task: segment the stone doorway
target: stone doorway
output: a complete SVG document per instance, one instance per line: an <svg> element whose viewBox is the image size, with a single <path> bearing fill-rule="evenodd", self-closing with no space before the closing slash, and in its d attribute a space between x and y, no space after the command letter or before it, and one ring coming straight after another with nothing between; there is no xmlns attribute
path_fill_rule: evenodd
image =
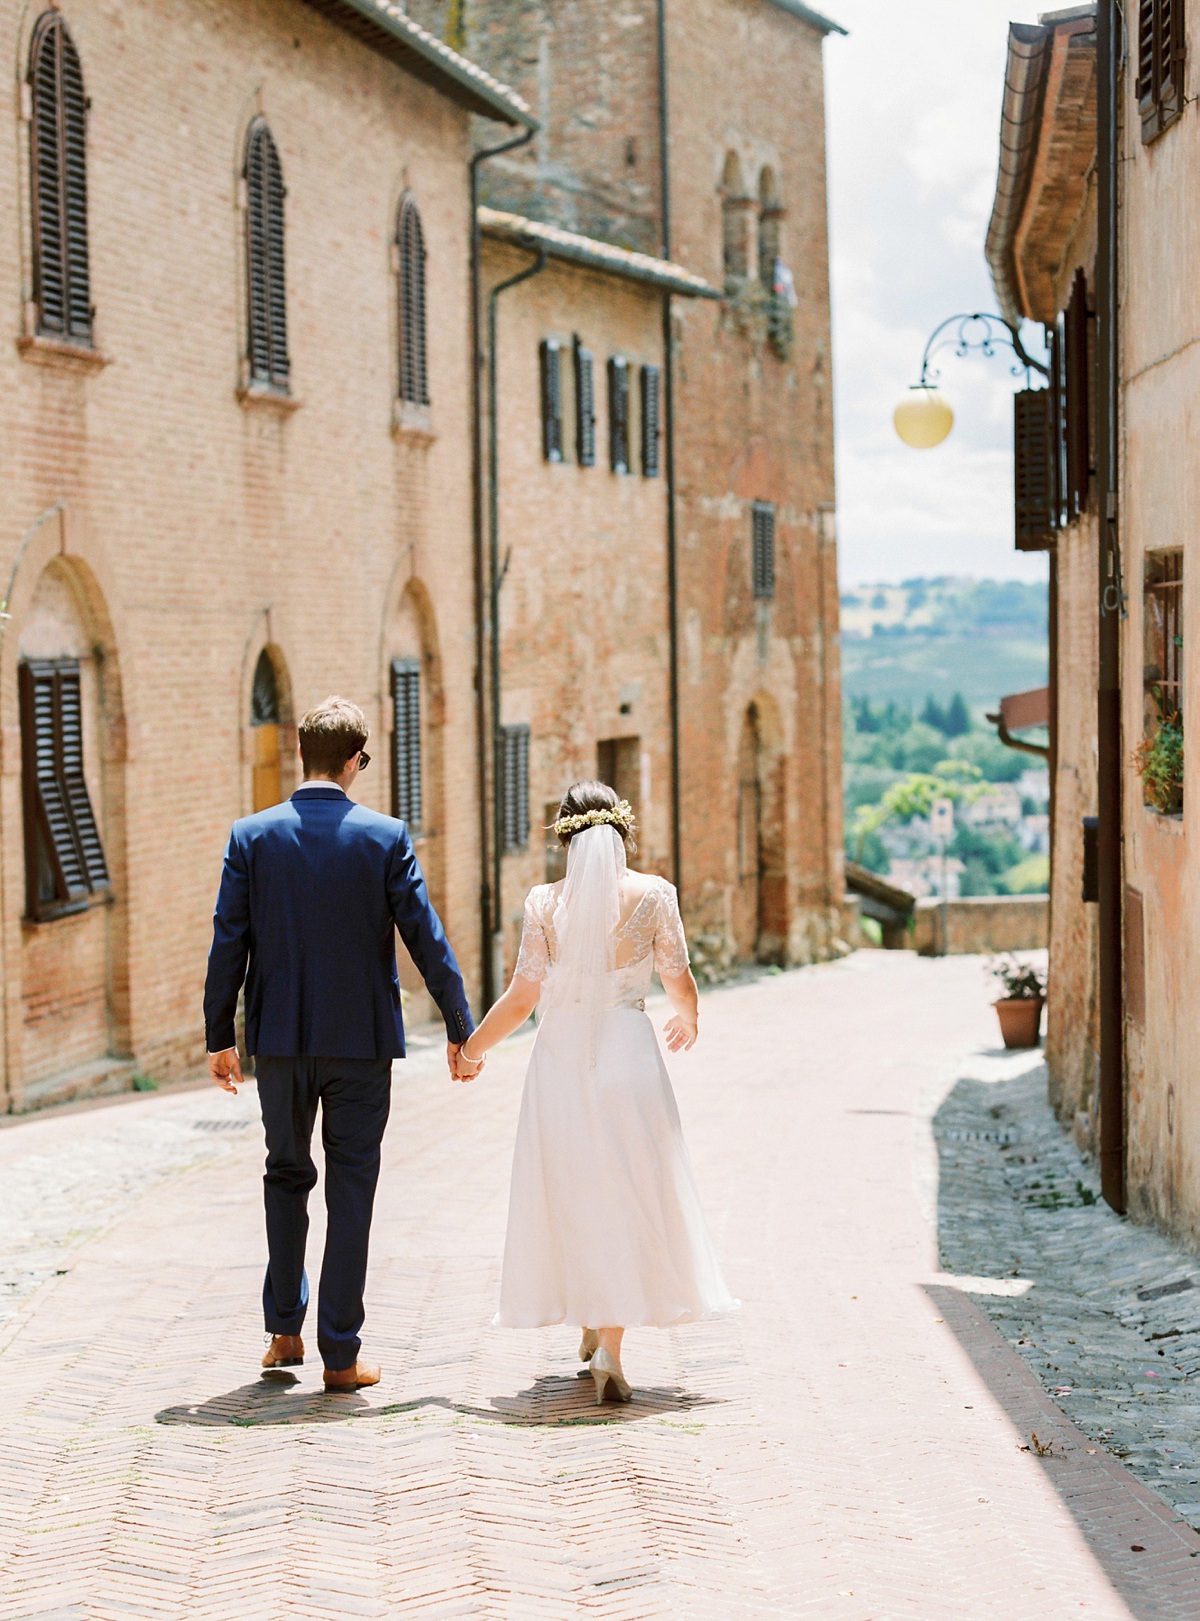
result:
<svg viewBox="0 0 1200 1621"><path fill-rule="evenodd" d="M733 942L738 960L773 963L785 961L788 925L784 788L787 762L780 747L774 713L768 701L757 700L748 706L742 720L737 761L737 877L733 900Z"/></svg>

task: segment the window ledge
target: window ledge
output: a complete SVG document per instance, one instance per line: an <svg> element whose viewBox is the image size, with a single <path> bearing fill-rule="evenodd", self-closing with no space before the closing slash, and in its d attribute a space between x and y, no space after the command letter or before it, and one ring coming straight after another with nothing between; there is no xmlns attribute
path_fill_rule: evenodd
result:
<svg viewBox="0 0 1200 1621"><path fill-rule="evenodd" d="M264 409L283 416L288 416L301 407L302 401L289 394L264 386L252 384L243 384L237 388L237 397L240 405L245 409Z"/></svg>
<svg viewBox="0 0 1200 1621"><path fill-rule="evenodd" d="M17 346L23 358L32 363L82 373L98 372L112 362L110 357L87 345L39 334L18 337Z"/></svg>
<svg viewBox="0 0 1200 1621"><path fill-rule="evenodd" d="M76 900L55 904L49 903L35 915L26 914L21 920L24 927L35 928L86 915L97 908L114 904L115 897L110 886L106 886Z"/></svg>
<svg viewBox="0 0 1200 1621"><path fill-rule="evenodd" d="M408 401L397 399L393 403L392 425L391 429L393 436L399 440L418 445L431 445L437 437L433 424L431 408Z"/></svg>
<svg viewBox="0 0 1200 1621"><path fill-rule="evenodd" d="M1163 813L1151 805L1143 804L1143 809L1150 825L1155 827L1166 833L1181 836L1184 830L1184 823L1183 812Z"/></svg>

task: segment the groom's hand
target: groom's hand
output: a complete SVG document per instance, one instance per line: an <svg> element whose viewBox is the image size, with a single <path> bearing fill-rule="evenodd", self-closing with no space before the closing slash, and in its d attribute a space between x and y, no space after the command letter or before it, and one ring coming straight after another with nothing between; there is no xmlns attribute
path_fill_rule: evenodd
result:
<svg viewBox="0 0 1200 1621"><path fill-rule="evenodd" d="M472 1066L469 1060L461 1062L459 1056L463 1043L448 1043L447 1048L448 1062L452 1079L462 1082L467 1082L476 1078L482 1073L483 1061L476 1061Z"/></svg>
<svg viewBox="0 0 1200 1621"><path fill-rule="evenodd" d="M236 1047L208 1054L208 1064L211 1078L218 1087L235 1096L237 1095L237 1085L243 1083L244 1079L240 1066L240 1060Z"/></svg>

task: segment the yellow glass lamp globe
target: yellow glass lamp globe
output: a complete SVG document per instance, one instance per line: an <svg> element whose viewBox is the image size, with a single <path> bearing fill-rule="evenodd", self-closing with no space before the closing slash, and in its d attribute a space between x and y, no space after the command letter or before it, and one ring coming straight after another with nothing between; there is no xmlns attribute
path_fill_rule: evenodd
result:
<svg viewBox="0 0 1200 1621"><path fill-rule="evenodd" d="M953 410L936 389L928 385L915 385L895 409L893 419L896 432L902 441L911 448L931 448L942 443L951 431L954 420Z"/></svg>

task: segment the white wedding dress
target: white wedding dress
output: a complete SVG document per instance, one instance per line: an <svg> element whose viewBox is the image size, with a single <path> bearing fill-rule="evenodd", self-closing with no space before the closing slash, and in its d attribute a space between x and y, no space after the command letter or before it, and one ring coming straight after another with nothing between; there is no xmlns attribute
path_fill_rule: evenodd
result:
<svg viewBox="0 0 1200 1621"><path fill-rule="evenodd" d="M620 882L626 869L623 842L610 825L576 834L568 847L568 872L563 884L535 886L528 897L516 974L542 984L539 1027L528 1069L516 1137L498 1324L516 1329L562 1323L595 1327L675 1324L724 1313L737 1305L726 1288L702 1214L670 1082L644 1002L654 970L677 975L688 967L688 954L674 887L657 877L623 925L619 924Z"/></svg>

